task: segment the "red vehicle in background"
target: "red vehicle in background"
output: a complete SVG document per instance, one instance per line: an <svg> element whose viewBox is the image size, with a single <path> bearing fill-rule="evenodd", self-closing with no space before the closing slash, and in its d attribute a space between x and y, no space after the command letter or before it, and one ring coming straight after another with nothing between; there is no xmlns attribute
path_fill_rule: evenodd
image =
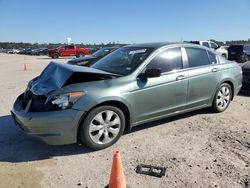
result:
<svg viewBox="0 0 250 188"><path fill-rule="evenodd" d="M48 56L53 58L54 59L65 56L71 56L82 57L86 55L89 55L89 50L85 48L77 48L77 46L73 44L69 44L67 45L59 46L58 48L50 49L48 52Z"/></svg>

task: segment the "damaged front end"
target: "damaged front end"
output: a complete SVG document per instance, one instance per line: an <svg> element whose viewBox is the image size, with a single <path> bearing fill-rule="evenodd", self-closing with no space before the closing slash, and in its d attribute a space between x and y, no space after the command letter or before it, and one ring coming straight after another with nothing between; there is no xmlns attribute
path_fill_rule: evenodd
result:
<svg viewBox="0 0 250 188"><path fill-rule="evenodd" d="M60 109L55 105L53 105L49 103L46 103L47 99L47 97L42 95L34 95L30 90L28 91L19 96L17 100L21 101L20 102L21 108L27 112L41 112L57 110Z"/></svg>
<svg viewBox="0 0 250 188"><path fill-rule="evenodd" d="M27 112L40 112L53 111L60 110L72 107L75 102L82 96L86 93L82 92L74 92L62 94L58 95L54 97L41 95L36 95L34 94L29 90L19 96L17 100L20 101L20 105L21 109L26 111Z"/></svg>
<svg viewBox="0 0 250 188"><path fill-rule="evenodd" d="M80 84L86 82L110 79L119 75L111 74L100 70L84 67L80 67L72 65L62 64L51 62L44 70L41 75L35 78L29 82L25 92L16 99L20 102L20 107L27 112L41 112L61 110L72 107L77 100L86 94L83 90L74 90L70 91L69 87L73 84ZM64 88L67 88L67 92L64 91Z"/></svg>
<svg viewBox="0 0 250 188"><path fill-rule="evenodd" d="M86 82L106 80L117 76L106 72L95 69L51 62L40 75L29 82L25 92L20 95L16 100L11 112L14 122L20 129L28 134L41 140L49 144L56 145L77 143L77 135L79 122L86 112L85 109L74 108L74 104L83 97L87 97L87 89L83 83Z"/></svg>

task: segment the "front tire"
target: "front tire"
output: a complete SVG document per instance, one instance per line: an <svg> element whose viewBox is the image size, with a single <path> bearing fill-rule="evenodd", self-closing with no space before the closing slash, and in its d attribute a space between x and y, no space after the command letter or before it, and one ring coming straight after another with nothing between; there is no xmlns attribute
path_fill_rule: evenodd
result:
<svg viewBox="0 0 250 188"><path fill-rule="evenodd" d="M125 127L125 117L123 113L119 108L112 106L101 106L95 108L89 112L89 113L83 122L81 123L79 131L79 138L82 143L89 148L96 150L98 150L103 149L112 145L120 138L124 131Z"/></svg>
<svg viewBox="0 0 250 188"><path fill-rule="evenodd" d="M221 112L225 111L228 107L231 101L232 97L232 89L230 85L226 83L222 83L224 84L221 84L217 92L216 93L214 98L212 107L213 111L218 113Z"/></svg>
<svg viewBox="0 0 250 188"><path fill-rule="evenodd" d="M84 54L83 53L79 53L78 56L79 57L84 57Z"/></svg>

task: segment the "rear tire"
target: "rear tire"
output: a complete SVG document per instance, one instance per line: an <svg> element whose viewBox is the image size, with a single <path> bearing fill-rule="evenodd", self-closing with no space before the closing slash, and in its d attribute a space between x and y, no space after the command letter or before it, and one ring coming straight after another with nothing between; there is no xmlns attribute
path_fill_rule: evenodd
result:
<svg viewBox="0 0 250 188"><path fill-rule="evenodd" d="M59 58L59 54L58 53L54 53L53 55L52 53L52 59L56 59Z"/></svg>
<svg viewBox="0 0 250 188"><path fill-rule="evenodd" d="M112 106L101 106L95 108L89 112L89 113L83 122L81 123L78 136L81 142L86 146L94 150L98 150L106 148L114 144L122 135L124 131L125 127L125 117L123 113L119 108Z"/></svg>
<svg viewBox="0 0 250 188"><path fill-rule="evenodd" d="M232 89L230 85L226 83L222 83L216 93L214 98L212 107L213 111L217 113L225 111L228 107L231 101L232 97Z"/></svg>

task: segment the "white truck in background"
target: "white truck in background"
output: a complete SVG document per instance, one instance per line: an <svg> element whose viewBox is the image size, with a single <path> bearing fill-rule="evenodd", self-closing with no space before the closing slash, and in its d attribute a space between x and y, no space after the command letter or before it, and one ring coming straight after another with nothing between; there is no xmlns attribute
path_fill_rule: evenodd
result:
<svg viewBox="0 0 250 188"><path fill-rule="evenodd" d="M219 45L212 41L189 41L192 43L197 44L208 47L209 48L213 50L214 50L220 54L226 59L228 59L228 51L224 48L220 47Z"/></svg>

